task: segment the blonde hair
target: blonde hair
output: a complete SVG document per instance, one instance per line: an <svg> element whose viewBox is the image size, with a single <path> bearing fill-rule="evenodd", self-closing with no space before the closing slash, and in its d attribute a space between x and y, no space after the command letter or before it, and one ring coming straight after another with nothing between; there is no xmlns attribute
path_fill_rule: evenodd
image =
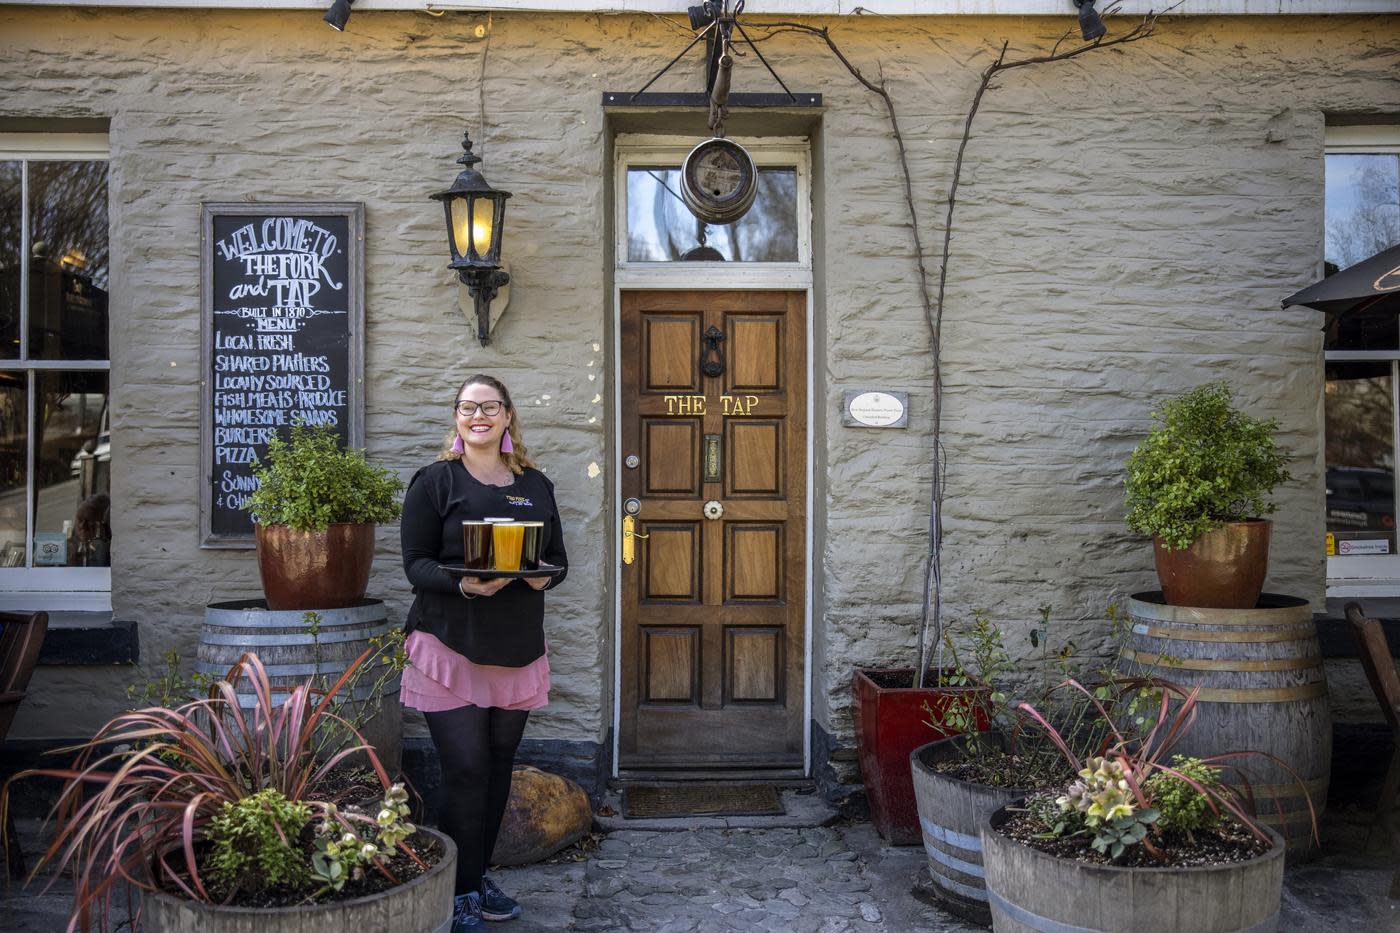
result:
<svg viewBox="0 0 1400 933"><path fill-rule="evenodd" d="M513 474L520 475L526 467L538 469L536 462L531 458L523 441L518 413L504 384L492 377L484 374L476 374L467 378L459 388L454 399L454 405L466 388L476 384L488 385L499 393L504 403L504 410L512 416L507 431L511 439L513 450L500 454L501 458ZM460 460L463 454L452 449L459 436L455 427L447 434L437 460Z"/></svg>

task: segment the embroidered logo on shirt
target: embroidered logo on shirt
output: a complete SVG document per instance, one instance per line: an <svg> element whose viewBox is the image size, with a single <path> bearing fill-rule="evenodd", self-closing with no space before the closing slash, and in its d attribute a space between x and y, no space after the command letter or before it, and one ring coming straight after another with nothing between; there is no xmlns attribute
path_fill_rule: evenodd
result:
<svg viewBox="0 0 1400 933"><path fill-rule="evenodd" d="M521 507L532 507L532 501L527 498L518 496L506 495L505 497L509 505Z"/></svg>

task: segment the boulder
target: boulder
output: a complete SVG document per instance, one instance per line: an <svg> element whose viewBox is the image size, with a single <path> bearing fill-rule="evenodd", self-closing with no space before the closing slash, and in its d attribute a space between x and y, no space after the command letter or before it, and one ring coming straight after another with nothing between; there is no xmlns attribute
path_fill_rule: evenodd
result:
<svg viewBox="0 0 1400 933"><path fill-rule="evenodd" d="M530 766L518 766L514 769L510 795L491 861L495 865L512 866L538 862L582 838L592 828L593 816L587 795L580 785L566 778L545 772Z"/></svg>

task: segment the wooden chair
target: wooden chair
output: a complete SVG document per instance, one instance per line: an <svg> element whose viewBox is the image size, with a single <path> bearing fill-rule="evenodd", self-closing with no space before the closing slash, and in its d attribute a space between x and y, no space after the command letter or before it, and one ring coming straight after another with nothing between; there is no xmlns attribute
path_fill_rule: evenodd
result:
<svg viewBox="0 0 1400 933"><path fill-rule="evenodd" d="M1395 740L1395 750L1385 778L1379 803L1378 820L1372 827L1367 840L1368 846L1378 828L1385 828L1390 836L1394 852L1400 858L1400 828L1395 813L1397 794L1400 790L1400 678L1382 626L1377 620L1365 617L1360 605L1354 601L1345 605L1345 613L1357 642L1359 658ZM1400 899L1400 870L1396 871L1389 894L1392 899Z"/></svg>
<svg viewBox="0 0 1400 933"><path fill-rule="evenodd" d="M0 624L4 625L0 637L0 742L4 742L20 703L23 699L36 664L48 625L48 615L44 611L27 614L0 612ZM11 878L22 878L25 873L25 865L15 829L12 812L7 808L5 816L4 831L6 842L5 853Z"/></svg>

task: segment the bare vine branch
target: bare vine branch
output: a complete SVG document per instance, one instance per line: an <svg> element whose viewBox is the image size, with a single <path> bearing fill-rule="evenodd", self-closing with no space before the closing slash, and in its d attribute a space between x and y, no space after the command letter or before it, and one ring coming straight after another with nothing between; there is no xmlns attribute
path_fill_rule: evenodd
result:
<svg viewBox="0 0 1400 933"><path fill-rule="evenodd" d="M1177 8L1185 0L1180 0L1160 12L1149 11L1132 30L1106 41L1101 37L1062 51L1062 47L1073 35L1073 28L1055 42L1048 54L1007 61L1009 42L1004 42L994 61L983 72L969 109L950 180L936 300L931 294L907 154L893 102L881 64L878 84L865 77L836 44L827 28L783 20L752 26L767 31L758 42L789 31L819 37L850 74L884 104L898 151L919 277L920 292L931 342L933 366L933 438L934 456L929 529L929 550L926 558L918 641L919 660L914 685L923 686L935 655L934 669L942 668L943 638L941 556L943 537L942 517L947 465L941 429L943 401L941 341L954 212L962 169L974 121L987 91L993 89L993 79L1003 72L1022 67L1071 60L1092 51L1115 47L1152 37L1159 18ZM1117 2L1104 11L1105 17L1119 11Z"/></svg>

